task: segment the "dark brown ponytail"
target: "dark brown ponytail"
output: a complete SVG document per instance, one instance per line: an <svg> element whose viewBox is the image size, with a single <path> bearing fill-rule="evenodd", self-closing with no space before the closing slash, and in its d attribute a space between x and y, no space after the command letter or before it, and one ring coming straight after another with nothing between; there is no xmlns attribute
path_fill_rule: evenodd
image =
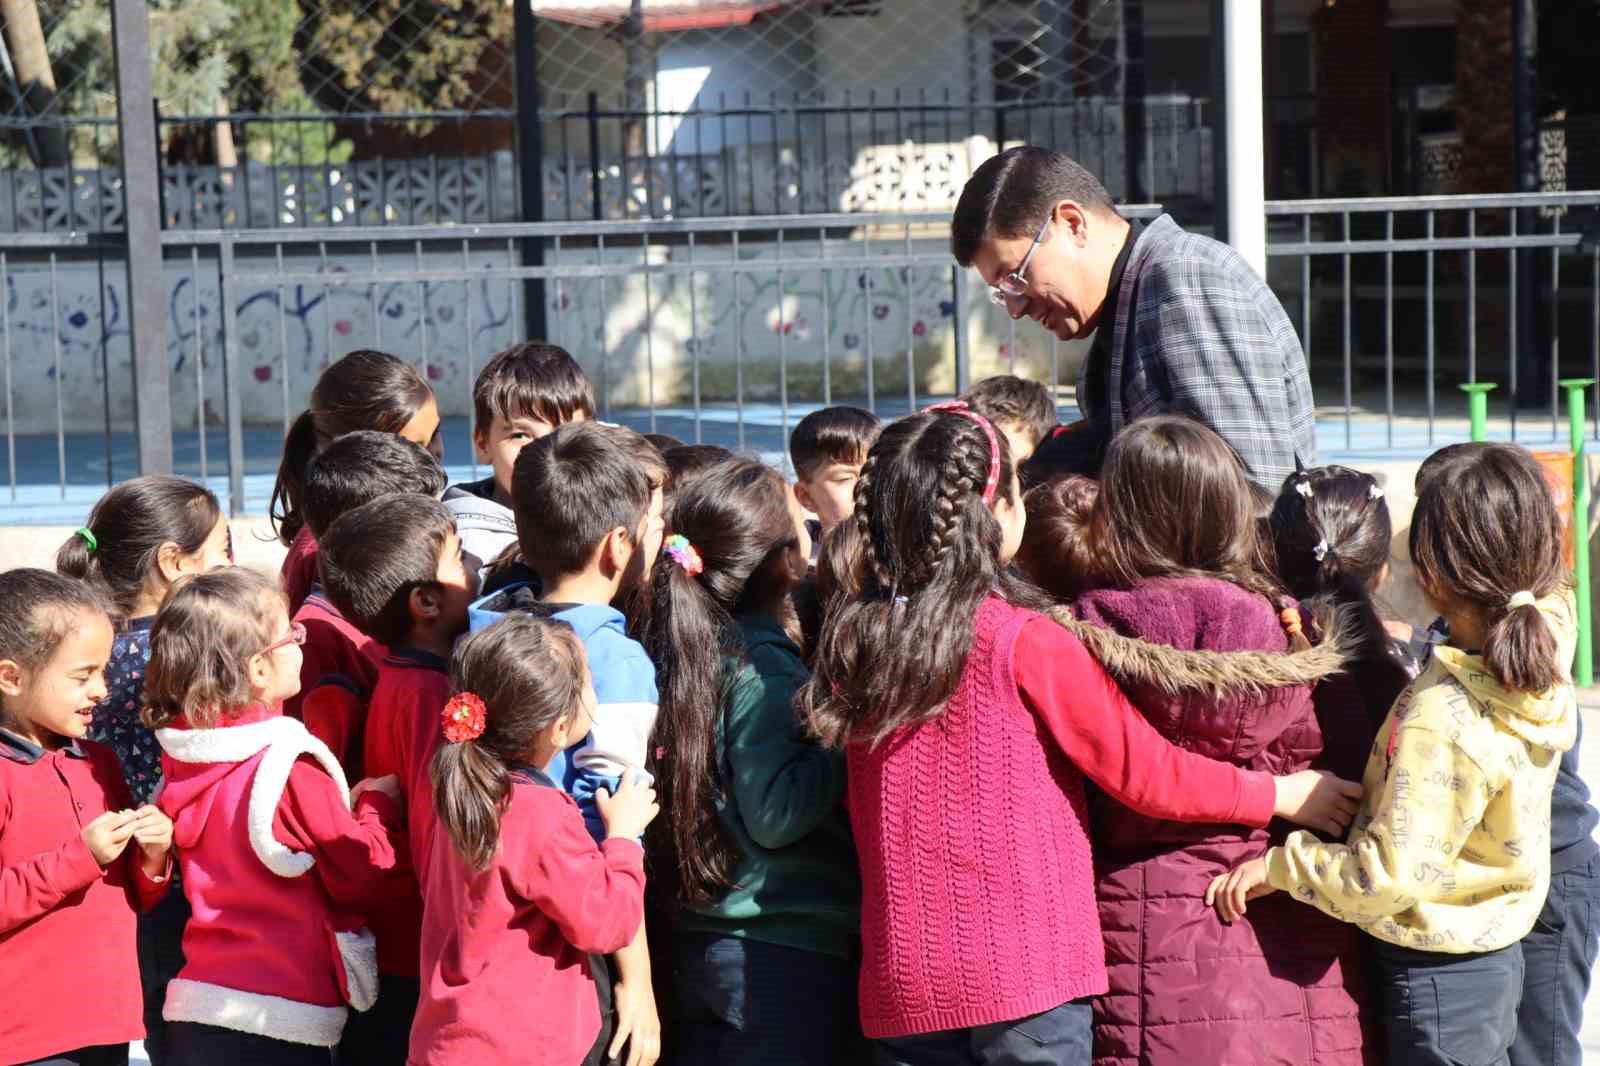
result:
<svg viewBox="0 0 1600 1066"><path fill-rule="evenodd" d="M704 901L729 883L739 854L717 815L715 797L729 783L723 780L715 736L732 674L723 663L742 652L735 615L759 609L785 591L781 554L795 543L795 530L782 477L754 459L728 459L706 468L677 489L666 517L666 533L686 537L701 559L704 571L693 576L665 550L657 559L651 577L652 600L640 639L657 668L659 708L653 744L662 754L652 765L662 797L662 818L656 823L662 850L673 856L679 895L690 902Z"/></svg>
<svg viewBox="0 0 1600 1066"><path fill-rule="evenodd" d="M1410 550L1422 588L1435 600L1458 603L1481 612L1487 627L1482 654L1490 673L1507 689L1542 694L1567 676L1554 632L1533 601L1554 594L1566 581L1560 518L1540 468L1529 454L1515 445L1486 445L1476 452L1450 462L1425 484L1412 519Z"/></svg>
<svg viewBox="0 0 1600 1066"><path fill-rule="evenodd" d="M473 694L485 703L485 728L476 739L442 743L429 766L436 812L457 851L471 868L479 871L488 867L499 845L501 815L510 795L513 768L528 761L539 737L564 715L574 713L581 704L588 673L584 650L570 626L524 614L511 614L459 642L451 662L452 692Z"/></svg>
<svg viewBox="0 0 1600 1066"><path fill-rule="evenodd" d="M132 479L109 490L95 505L84 525L94 542L76 532L58 550L55 569L61 574L97 585L125 618L131 615L157 569L161 547L170 542L186 555L200 551L223 515L217 497L202 485L175 476L153 475Z"/></svg>
<svg viewBox="0 0 1600 1066"><path fill-rule="evenodd" d="M356 350L326 367L313 389L307 409L295 419L285 439L282 458L268 508L275 531L284 544L290 544L304 525L303 502L305 469L311 458L336 437L362 429L398 434L433 397L433 391L413 367L391 354L370 350Z"/></svg>

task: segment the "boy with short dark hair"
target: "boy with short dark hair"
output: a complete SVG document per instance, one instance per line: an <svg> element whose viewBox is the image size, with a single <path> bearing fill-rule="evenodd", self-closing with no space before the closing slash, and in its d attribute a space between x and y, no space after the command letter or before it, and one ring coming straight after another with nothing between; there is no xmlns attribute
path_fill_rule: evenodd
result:
<svg viewBox="0 0 1600 1066"><path fill-rule="evenodd" d="M360 780L359 738L352 741L351 729L371 691L385 649L342 615L326 596L319 577L292 619L305 627L300 693L285 702L284 714L302 719L311 733L326 744L355 777ZM340 515L387 494L418 494L435 499L444 491L447 476L438 461L428 450L393 433L359 431L339 436L308 463L304 479L302 511L311 534L319 539Z"/></svg>
<svg viewBox="0 0 1600 1066"><path fill-rule="evenodd" d="M821 408L802 418L791 434L789 445L790 459L795 472L795 494L801 505L818 517L811 535L814 547L822 534L831 529L853 513L855 484L880 427L878 417L863 409L847 405Z"/></svg>
<svg viewBox="0 0 1600 1066"><path fill-rule="evenodd" d="M474 387L474 445L476 460L493 468L489 478L451 488L445 495L445 504L455 518L464 549L475 568L494 560L518 538L512 504L512 469L519 453L529 442L544 437L563 424L594 419L594 399L591 385L575 359L560 346L524 341L497 354L482 368Z"/></svg>
<svg viewBox="0 0 1600 1066"><path fill-rule="evenodd" d="M1046 385L1007 374L989 377L973 385L958 398L985 417L1008 439L1013 467L1021 468L1057 426L1059 418L1054 397Z"/></svg>
<svg viewBox="0 0 1600 1066"><path fill-rule="evenodd" d="M589 736L551 767L550 773L574 796L595 839L605 835L594 801L601 788L614 793L623 773L642 772L657 711L656 669L640 644L628 636L624 616L611 603L646 579L662 544L664 463L649 442L631 429L598 422L565 425L522 450L513 474L513 497L524 561L541 582L537 598L528 584L510 588L474 606L473 627L479 629L507 611L522 610L569 623L584 644L598 703ZM659 1051L659 1031L645 930L642 926L633 943L616 954L616 1036L609 1049L613 1058L630 1039L650 1059Z"/></svg>
<svg viewBox="0 0 1600 1066"><path fill-rule="evenodd" d="M454 640L465 631L477 581L468 567L451 517L440 502L421 495L389 495L359 506L334 522L319 540L321 570L329 599L349 619L390 650L380 666L367 709L362 740L364 771L398 777L406 801L409 856L381 902L368 908L369 924L377 939L380 994L374 1010L352 1016L340 1047L340 1063L383 1064L406 1061L411 1023L418 1004L422 903L414 866L428 855L434 818L428 766L441 739L440 715L450 695L449 658Z"/></svg>

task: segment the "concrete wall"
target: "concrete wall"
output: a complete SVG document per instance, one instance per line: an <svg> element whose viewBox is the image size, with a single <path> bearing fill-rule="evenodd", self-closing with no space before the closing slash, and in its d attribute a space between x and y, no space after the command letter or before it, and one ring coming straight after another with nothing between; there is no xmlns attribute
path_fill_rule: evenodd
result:
<svg viewBox="0 0 1600 1066"><path fill-rule="evenodd" d="M699 359L705 399L733 399L736 360L743 360L747 398L776 397L780 357L788 362L791 397L819 399L824 354L831 356L834 388L842 394L862 389L869 350L880 388L905 388L908 346L914 351L920 390L952 389L954 305L949 267L789 270L779 283L776 245L744 243L739 261L756 266L735 284L730 273L681 274L581 280L548 284L550 339L570 349L614 406L648 405L652 395L659 404L687 400L693 363ZM471 384L488 357L521 337L520 284L499 279L463 282L280 286L270 276L273 262L241 256L236 306L244 421L274 424L301 409L318 372L332 359L361 346L388 350L424 368L446 415L469 415ZM132 391L124 276L119 268L100 272L94 262L64 263L55 271L10 262L4 309L11 333L13 407L18 433L54 432L58 406L67 432L102 430L108 398L113 426L132 428ZM219 425L223 417L221 296L215 268L202 261L198 276L170 260L166 271L168 347L175 423L192 428L203 395L206 422ZM968 290L975 377L997 371L1016 353L1024 372L1049 381L1052 344L1033 326L1013 332L976 277ZM628 248L566 253L571 264L665 262L684 256L684 248ZM284 270L339 277L373 270L368 256L347 259L285 256ZM900 235L866 241L829 240L829 257L905 256L907 245ZM933 235L912 241L911 253L945 262L947 240ZM416 270L420 262L410 251L379 256L379 270ZM1070 382L1082 345L1058 345L1058 372ZM791 260L821 255L817 241L785 240L784 253ZM461 268L460 250L422 256L422 268ZM500 248L473 254L472 267L504 267L508 254ZM696 262L731 262L728 246L699 246Z"/></svg>

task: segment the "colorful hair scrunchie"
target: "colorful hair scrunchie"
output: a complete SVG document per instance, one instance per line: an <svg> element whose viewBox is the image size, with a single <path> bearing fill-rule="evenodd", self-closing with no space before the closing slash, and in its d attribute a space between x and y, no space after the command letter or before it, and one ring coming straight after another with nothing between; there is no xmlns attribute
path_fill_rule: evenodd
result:
<svg viewBox="0 0 1600 1066"><path fill-rule="evenodd" d="M462 692L452 696L446 704L441 715L443 734L447 742L458 743L476 739L482 735L486 727L486 706L481 698L471 692Z"/></svg>
<svg viewBox="0 0 1600 1066"><path fill-rule="evenodd" d="M98 544L97 539L92 531L87 527L81 527L75 531L74 535L82 539L87 548L88 552L93 553L98 549Z"/></svg>
<svg viewBox="0 0 1600 1066"><path fill-rule="evenodd" d="M982 497L985 506L993 502L998 485L1001 468L1001 457L997 434L991 422L964 401L955 400L932 405L924 409L924 413L948 413L969 419L982 429L988 441L990 458L988 474L983 488Z"/></svg>
<svg viewBox="0 0 1600 1066"><path fill-rule="evenodd" d="M663 550L687 574L693 578L704 572L704 564L700 555L687 538L680 534L672 534L663 543Z"/></svg>

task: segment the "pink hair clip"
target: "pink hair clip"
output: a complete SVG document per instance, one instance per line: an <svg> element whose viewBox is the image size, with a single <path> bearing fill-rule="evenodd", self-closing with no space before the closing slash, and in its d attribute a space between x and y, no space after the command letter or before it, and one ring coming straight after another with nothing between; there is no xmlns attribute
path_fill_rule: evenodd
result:
<svg viewBox="0 0 1600 1066"><path fill-rule="evenodd" d="M982 498L985 505L991 504L995 496L1001 472L1001 458L997 434L991 422L964 401L954 400L931 405L923 413L949 413L971 420L983 430L988 441L990 458L988 475L983 489Z"/></svg>

